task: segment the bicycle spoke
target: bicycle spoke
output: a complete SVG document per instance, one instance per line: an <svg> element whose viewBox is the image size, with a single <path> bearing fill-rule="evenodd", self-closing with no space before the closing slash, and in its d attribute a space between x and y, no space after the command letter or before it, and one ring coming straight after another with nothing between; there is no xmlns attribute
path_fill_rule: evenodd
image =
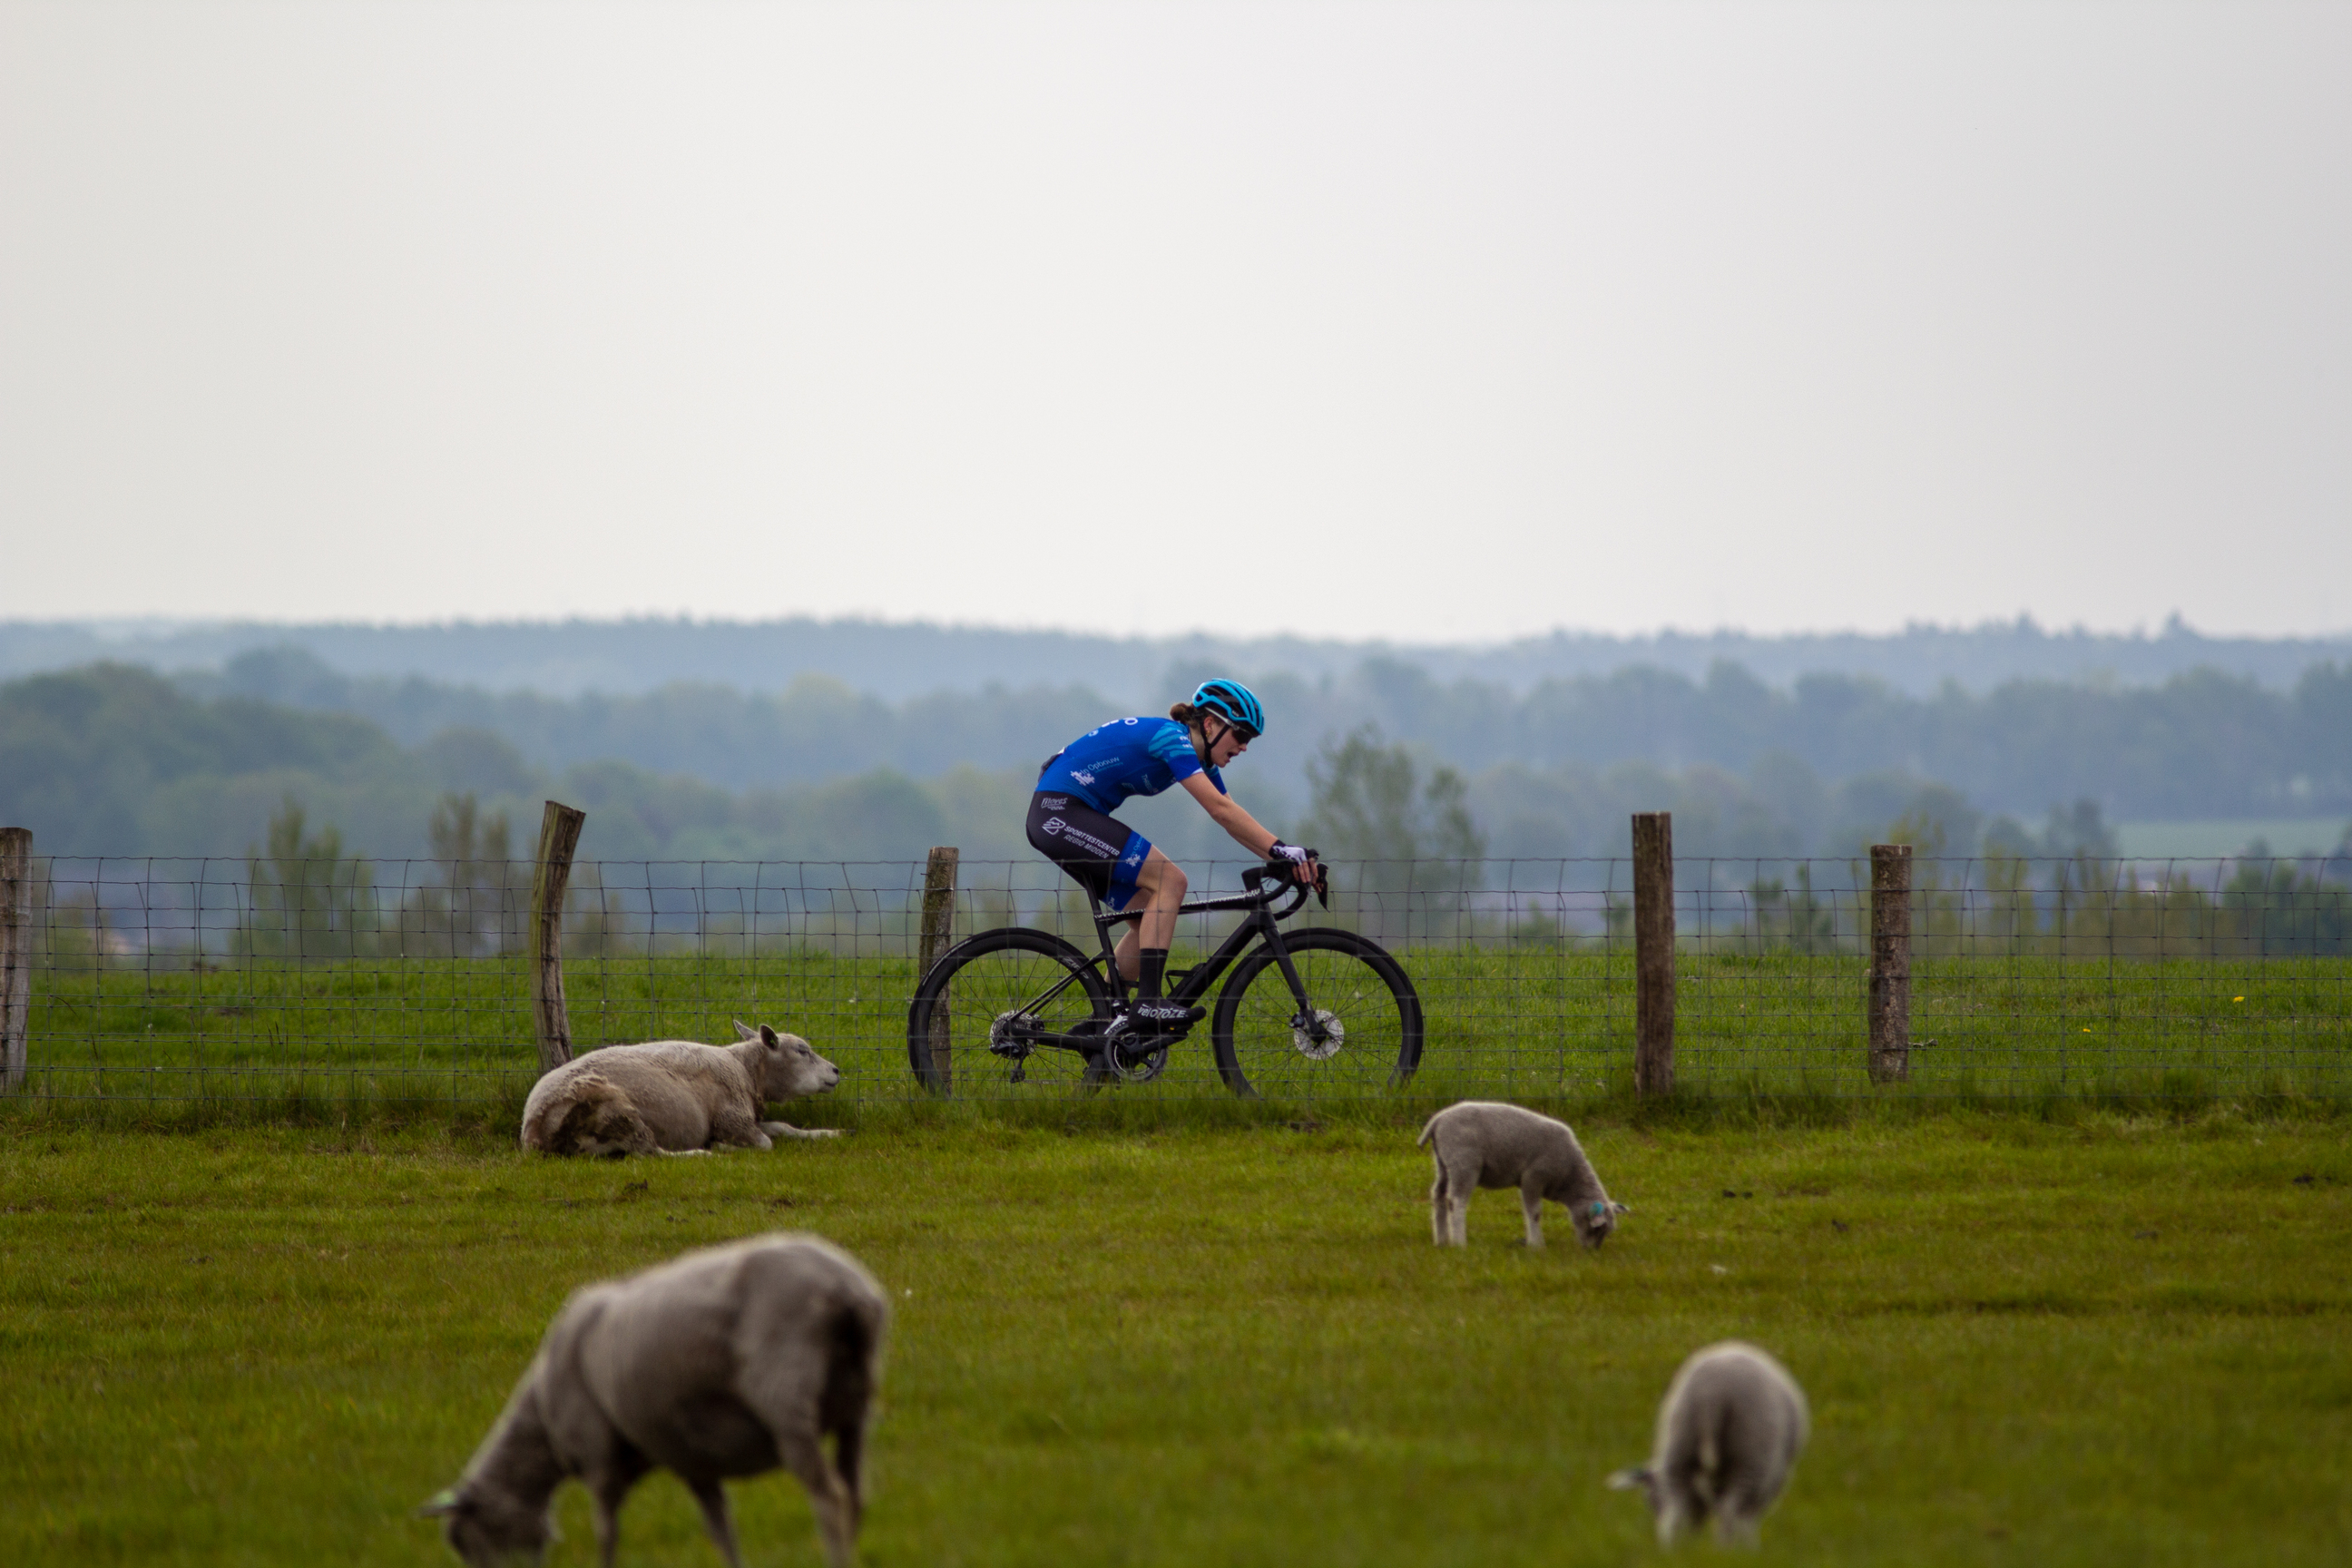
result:
<svg viewBox="0 0 2352 1568"><path fill-rule="evenodd" d="M924 983L929 1029L908 1042L919 1071L936 1088L1000 1096L1019 1084L1022 1092L1066 1091L1077 1086L1086 1064L1080 1055L1034 1041L1038 1033L1064 1034L1096 1016L1097 985L1090 973L1073 974L1050 938L1035 932L1007 929L953 950Z"/></svg>
<svg viewBox="0 0 2352 1568"><path fill-rule="evenodd" d="M1420 1016L1409 985L1385 955L1339 933L1308 931L1286 941L1313 1012L1303 1016L1278 966L1263 948L1248 955L1233 981L1238 994L1221 1009L1217 1039L1219 1064L1234 1091L1278 1099L1376 1092L1408 1073L1419 1058Z"/></svg>

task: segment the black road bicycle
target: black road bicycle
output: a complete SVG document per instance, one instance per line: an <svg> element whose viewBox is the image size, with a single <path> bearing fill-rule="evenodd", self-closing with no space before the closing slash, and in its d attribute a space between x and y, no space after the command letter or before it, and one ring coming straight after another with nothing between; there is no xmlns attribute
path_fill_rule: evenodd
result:
<svg viewBox="0 0 2352 1568"><path fill-rule="evenodd" d="M1276 861L1244 873L1248 893L1184 903L1182 914L1246 910L1245 917L1204 962L1166 973L1166 999L1196 1006L1231 969L1208 1020L1215 1061L1226 1088L1245 1098L1364 1093L1409 1080L1423 1056L1423 1022L1418 995L1402 966L1378 943L1351 932L1323 927L1283 932L1278 923L1303 908L1309 888L1291 881L1287 864ZM918 1079L938 1092L950 1092L956 1076L1008 1067L1011 1082L1087 1084L1155 1079L1194 1024L1151 1035L1150 1054L1130 1066L1106 1049L1105 1031L1130 988L1113 963L1114 930L1132 914L1108 914L1088 899L1102 952L1093 959L1052 931L1013 926L979 932L942 953L918 987L908 1013L908 1054ZM1328 881L1316 887L1328 908Z"/></svg>

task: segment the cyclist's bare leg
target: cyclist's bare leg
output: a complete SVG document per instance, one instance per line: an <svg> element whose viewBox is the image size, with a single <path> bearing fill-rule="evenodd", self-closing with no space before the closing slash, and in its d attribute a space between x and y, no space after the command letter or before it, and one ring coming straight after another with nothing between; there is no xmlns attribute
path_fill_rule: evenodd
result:
<svg viewBox="0 0 2352 1568"><path fill-rule="evenodd" d="M1141 964L1140 951L1146 947L1164 950L1171 946L1178 921L1178 912L1189 889L1188 879L1181 868L1154 847L1135 879L1139 891L1128 909L1139 913L1115 948L1115 959L1121 976L1131 983L1139 976Z"/></svg>

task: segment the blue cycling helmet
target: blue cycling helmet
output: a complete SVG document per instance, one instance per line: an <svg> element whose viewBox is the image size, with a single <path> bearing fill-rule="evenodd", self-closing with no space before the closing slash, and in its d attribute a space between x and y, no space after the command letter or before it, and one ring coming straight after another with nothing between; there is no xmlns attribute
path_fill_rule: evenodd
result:
<svg viewBox="0 0 2352 1568"><path fill-rule="evenodd" d="M1246 742L1265 733L1265 721L1263 705L1250 689L1237 681L1224 679L1215 679L1202 683L1192 696L1192 702L1194 707L1216 712L1237 727L1246 731L1243 738Z"/></svg>

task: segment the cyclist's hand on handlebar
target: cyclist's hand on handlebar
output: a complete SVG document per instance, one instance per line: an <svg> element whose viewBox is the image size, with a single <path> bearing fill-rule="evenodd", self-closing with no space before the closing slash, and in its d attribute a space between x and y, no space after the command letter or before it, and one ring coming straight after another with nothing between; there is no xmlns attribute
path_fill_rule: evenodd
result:
<svg viewBox="0 0 2352 1568"><path fill-rule="evenodd" d="M1287 844L1276 838L1269 847L1267 857L1269 866L1279 866L1286 870L1292 880L1303 886L1313 886L1319 891L1327 887L1326 876L1314 849Z"/></svg>

